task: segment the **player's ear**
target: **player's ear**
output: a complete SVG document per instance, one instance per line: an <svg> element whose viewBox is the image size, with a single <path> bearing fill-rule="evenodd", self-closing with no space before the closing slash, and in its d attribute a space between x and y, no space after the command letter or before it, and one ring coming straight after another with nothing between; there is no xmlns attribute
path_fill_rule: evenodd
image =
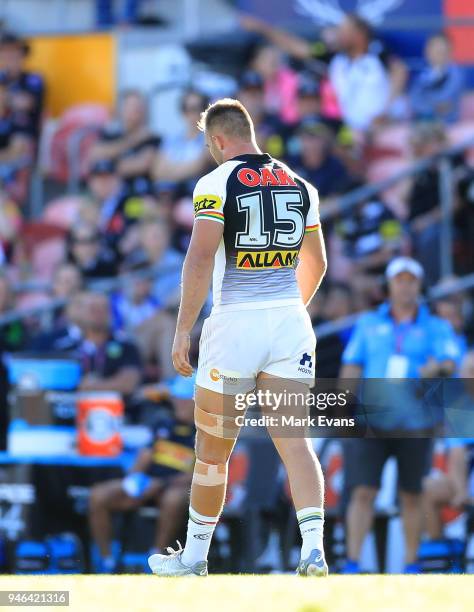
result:
<svg viewBox="0 0 474 612"><path fill-rule="evenodd" d="M218 149L218 150L222 152L225 148L225 140L223 136L221 135L215 135L211 138L213 139L215 144Z"/></svg>

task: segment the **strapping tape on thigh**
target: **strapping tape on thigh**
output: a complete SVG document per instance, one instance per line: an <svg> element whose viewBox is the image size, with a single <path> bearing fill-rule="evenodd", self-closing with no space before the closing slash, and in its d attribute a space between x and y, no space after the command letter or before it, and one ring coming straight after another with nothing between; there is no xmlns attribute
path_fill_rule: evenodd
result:
<svg viewBox="0 0 474 612"><path fill-rule="evenodd" d="M237 426L235 422L235 418L230 416L210 413L203 410L196 405L194 413L196 427L209 434L210 435L221 438L231 438L236 437L239 428Z"/></svg>
<svg viewBox="0 0 474 612"><path fill-rule="evenodd" d="M227 464L207 464L198 459L196 459L193 478L193 483L203 486L216 486L225 484L227 477Z"/></svg>

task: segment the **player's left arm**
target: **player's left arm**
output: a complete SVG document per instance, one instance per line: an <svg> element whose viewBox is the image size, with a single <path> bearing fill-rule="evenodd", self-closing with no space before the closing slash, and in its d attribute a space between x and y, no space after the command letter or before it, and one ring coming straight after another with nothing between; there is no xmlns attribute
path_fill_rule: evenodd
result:
<svg viewBox="0 0 474 612"><path fill-rule="evenodd" d="M178 373L184 376L191 376L193 371L189 361L190 333L206 300L209 292L214 264L214 258L222 237L224 228L223 223L212 221L208 219L197 219L194 225L191 239L183 267L182 279L181 300L178 316L175 338L172 353L173 364Z"/></svg>
<svg viewBox="0 0 474 612"><path fill-rule="evenodd" d="M305 233L299 255L299 262L296 272L297 280L304 304L307 305L310 301L320 285L326 271L327 265L326 253L323 235L321 229L319 211L319 198L318 193L315 187L306 181L303 181L306 187L310 205L306 219L306 224Z"/></svg>
<svg viewBox="0 0 474 612"><path fill-rule="evenodd" d="M298 284L304 304L308 304L319 287L326 271L327 267L327 263L324 239L320 228L317 230L305 234L299 255L299 263L296 270L296 275Z"/></svg>

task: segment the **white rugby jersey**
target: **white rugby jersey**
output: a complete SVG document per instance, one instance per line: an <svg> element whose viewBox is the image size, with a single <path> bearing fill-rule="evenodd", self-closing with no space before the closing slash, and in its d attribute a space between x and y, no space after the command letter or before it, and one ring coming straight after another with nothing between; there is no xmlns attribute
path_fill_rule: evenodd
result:
<svg viewBox="0 0 474 612"><path fill-rule="evenodd" d="M265 154L245 154L229 160L200 179L195 188L193 197L195 220L205 220L224 224L223 237L216 253L213 277L213 297L214 307L223 308L238 304L240 308L248 304L250 308L269 307L292 303L301 303L301 296L297 283L295 271L299 251L305 234L319 229L319 210L317 190L282 163Z"/></svg>

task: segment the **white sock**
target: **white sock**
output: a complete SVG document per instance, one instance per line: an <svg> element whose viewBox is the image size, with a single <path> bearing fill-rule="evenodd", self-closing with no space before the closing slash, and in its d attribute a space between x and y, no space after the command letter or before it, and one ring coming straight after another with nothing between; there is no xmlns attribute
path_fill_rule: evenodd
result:
<svg viewBox="0 0 474 612"><path fill-rule="evenodd" d="M200 561L207 560L209 550L212 536L220 516L214 517L209 517L200 514L190 507L186 543L181 559L185 565L191 566Z"/></svg>
<svg viewBox="0 0 474 612"><path fill-rule="evenodd" d="M323 539L324 517L324 509L316 507L305 507L296 512L302 539L301 559L306 559L314 548L323 551Z"/></svg>

